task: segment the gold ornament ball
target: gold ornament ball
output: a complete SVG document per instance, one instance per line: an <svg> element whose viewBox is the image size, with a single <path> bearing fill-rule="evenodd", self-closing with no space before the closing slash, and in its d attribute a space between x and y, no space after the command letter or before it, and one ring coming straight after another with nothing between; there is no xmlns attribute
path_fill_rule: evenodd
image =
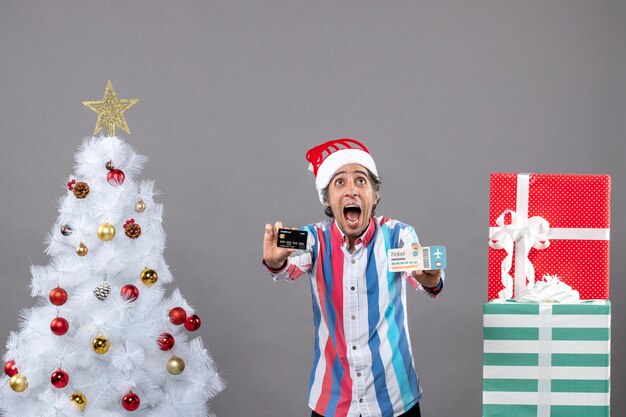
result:
<svg viewBox="0 0 626 417"><path fill-rule="evenodd" d="M172 356L167 362L166 366L169 373L174 375L178 375L182 373L184 371L185 367L185 362L181 358L174 356Z"/></svg>
<svg viewBox="0 0 626 417"><path fill-rule="evenodd" d="M110 343L106 337L102 336L98 336L93 340L92 345L92 347L94 351L98 354L104 354L108 352L110 348Z"/></svg>
<svg viewBox="0 0 626 417"><path fill-rule="evenodd" d="M114 226L108 223L104 223L99 226L97 230L97 234L100 239L104 241L109 241L113 239L115 235L115 230Z"/></svg>
<svg viewBox="0 0 626 417"><path fill-rule="evenodd" d="M142 199L140 198L139 198L136 203L135 208L136 212L141 213L146 209L146 205Z"/></svg>
<svg viewBox="0 0 626 417"><path fill-rule="evenodd" d="M76 251L77 255L82 257L86 255L88 253L88 249L86 245L82 243L76 248Z"/></svg>
<svg viewBox="0 0 626 417"><path fill-rule="evenodd" d="M156 271L148 268L145 268L142 272L140 276L141 280L143 284L149 287L153 285L157 282L158 278L158 275Z"/></svg>
<svg viewBox="0 0 626 417"><path fill-rule="evenodd" d="M12 390L19 393L24 391L26 390L28 386L28 382L26 377L18 373L17 373L10 378L10 386Z"/></svg>
<svg viewBox="0 0 626 417"><path fill-rule="evenodd" d="M81 392L74 392L70 397L70 401L74 403L81 411L84 411L86 407L87 403L87 399L85 395Z"/></svg>

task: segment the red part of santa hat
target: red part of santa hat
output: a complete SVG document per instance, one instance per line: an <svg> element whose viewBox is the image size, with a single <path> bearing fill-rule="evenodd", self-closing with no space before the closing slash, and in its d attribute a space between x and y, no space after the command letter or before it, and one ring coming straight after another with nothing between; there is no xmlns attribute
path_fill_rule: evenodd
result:
<svg viewBox="0 0 626 417"><path fill-rule="evenodd" d="M348 138L342 138L329 141L310 149L306 154L306 158L309 163L309 170L313 171L316 181L315 185L319 196L320 201L323 205L324 203L322 190L327 187L332 177L338 169L345 165L355 163L363 166L376 176L378 175L375 163L368 150L362 143L354 139Z"/></svg>

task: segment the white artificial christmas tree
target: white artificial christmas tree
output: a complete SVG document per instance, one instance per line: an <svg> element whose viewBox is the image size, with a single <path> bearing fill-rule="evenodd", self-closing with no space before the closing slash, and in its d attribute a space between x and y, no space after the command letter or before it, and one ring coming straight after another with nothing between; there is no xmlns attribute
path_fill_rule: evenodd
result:
<svg viewBox="0 0 626 417"><path fill-rule="evenodd" d="M123 112L138 100L118 100L109 81L103 101L84 103L98 114L96 132L107 127L110 135L86 138L76 155L75 174L68 180L68 193L60 199L58 219L48 236L46 253L52 257L48 266L32 266L31 294L39 300L35 307L22 311L19 331L9 334L5 356L5 375L0 380L0 415L7 417L55 417L72 416L115 417L123 416L168 417L176 416L199 417L213 416L206 402L224 388L223 384L201 339L194 334L201 321L176 288L169 297L165 297L165 285L174 281L163 255L166 237L162 224L163 206L155 201L154 181L141 181L138 177L147 160L115 135L115 125L128 132Z"/></svg>

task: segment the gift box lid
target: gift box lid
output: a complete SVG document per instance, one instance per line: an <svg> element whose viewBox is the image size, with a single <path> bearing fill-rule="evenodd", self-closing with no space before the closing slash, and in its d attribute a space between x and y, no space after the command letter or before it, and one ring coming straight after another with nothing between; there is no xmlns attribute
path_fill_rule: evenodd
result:
<svg viewBox="0 0 626 417"><path fill-rule="evenodd" d="M528 209L528 217L540 216L549 221L551 227L560 228L610 228L610 202L611 180L610 175L582 174L547 174L529 173L529 188L527 201ZM496 220L500 214L506 210L521 211L517 203L518 173L491 173L489 226L496 226Z"/></svg>

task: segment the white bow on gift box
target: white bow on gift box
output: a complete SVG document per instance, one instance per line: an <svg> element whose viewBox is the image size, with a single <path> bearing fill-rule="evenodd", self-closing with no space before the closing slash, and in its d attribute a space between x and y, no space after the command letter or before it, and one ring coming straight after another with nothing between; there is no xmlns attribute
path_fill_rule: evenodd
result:
<svg viewBox="0 0 626 417"><path fill-rule="evenodd" d="M526 279L529 285L533 285L535 273L533 263L527 258L531 248L544 249L548 247L550 243L548 238L549 224L545 219L539 216L528 218L510 210L505 210L496 221L498 228L496 232L491 236L489 244L493 249L505 249L506 257L501 265L502 282L504 289L498 294L501 299L512 299L514 280L509 274L512 264L514 249L516 254L516 282L516 295L522 289L526 287ZM505 224L506 214L511 214L511 224ZM523 273L519 279L521 271Z"/></svg>

